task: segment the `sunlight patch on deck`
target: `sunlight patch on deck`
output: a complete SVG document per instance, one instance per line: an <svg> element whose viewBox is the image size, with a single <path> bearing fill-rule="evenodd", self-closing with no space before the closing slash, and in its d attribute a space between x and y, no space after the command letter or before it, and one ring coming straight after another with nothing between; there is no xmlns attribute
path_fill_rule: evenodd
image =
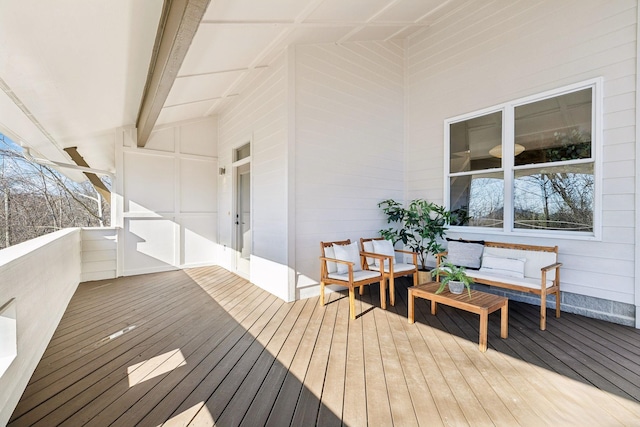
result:
<svg viewBox="0 0 640 427"><path fill-rule="evenodd" d="M167 420L162 426L172 427L173 426L182 426L191 425L192 420L197 416L198 418L199 425L207 425L214 426L215 422L212 415L205 404L206 403L201 401L184 411Z"/></svg>
<svg viewBox="0 0 640 427"><path fill-rule="evenodd" d="M180 349L175 349L139 363L129 366L127 369L129 384L130 388L142 382L165 374L171 372L171 371L187 364L183 354Z"/></svg>

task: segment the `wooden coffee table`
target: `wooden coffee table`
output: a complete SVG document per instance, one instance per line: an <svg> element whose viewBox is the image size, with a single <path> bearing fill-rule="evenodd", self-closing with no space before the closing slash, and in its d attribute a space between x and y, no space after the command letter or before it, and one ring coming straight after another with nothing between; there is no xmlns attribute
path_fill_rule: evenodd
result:
<svg viewBox="0 0 640 427"><path fill-rule="evenodd" d="M501 332L500 336L504 339L508 337L508 298L475 290L471 290L471 299L466 289L462 294L451 294L447 288L440 294L434 294L441 284L435 282L430 282L413 287L410 287L408 293L408 323L414 323L414 301L416 297L426 299L431 301L431 315L437 314L437 304L439 303L480 315L479 342L479 350L484 353L487 349L488 315L500 309L501 311Z"/></svg>

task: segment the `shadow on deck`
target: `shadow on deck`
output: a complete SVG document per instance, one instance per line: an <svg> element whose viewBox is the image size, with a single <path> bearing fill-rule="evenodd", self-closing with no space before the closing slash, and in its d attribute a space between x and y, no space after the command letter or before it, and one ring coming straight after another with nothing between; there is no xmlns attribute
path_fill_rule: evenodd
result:
<svg viewBox="0 0 640 427"><path fill-rule="evenodd" d="M640 421L640 330L564 313L560 319L549 317L547 331L538 331L538 307L510 301L509 339L499 338L499 312L489 316L489 351L478 352L478 316L441 306L436 317L429 314L428 301L416 300L416 324L407 324L407 280L397 280L396 306L381 311L377 286L371 286L357 302L358 319L348 321L348 301L342 293L333 293L325 307L319 307L317 297L288 304L218 266L84 283L80 285L8 425L93 425L97 426L216 425L330 426L491 425L637 425Z"/></svg>

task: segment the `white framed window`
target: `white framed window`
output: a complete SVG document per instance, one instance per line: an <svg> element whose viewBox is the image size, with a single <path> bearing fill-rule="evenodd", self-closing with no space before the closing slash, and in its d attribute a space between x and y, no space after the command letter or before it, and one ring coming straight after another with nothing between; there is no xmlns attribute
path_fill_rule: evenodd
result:
<svg viewBox="0 0 640 427"><path fill-rule="evenodd" d="M559 237L600 238L600 157L601 78L506 103L480 111L445 120L445 199L451 212L456 216L451 229L458 231L471 231Z"/></svg>

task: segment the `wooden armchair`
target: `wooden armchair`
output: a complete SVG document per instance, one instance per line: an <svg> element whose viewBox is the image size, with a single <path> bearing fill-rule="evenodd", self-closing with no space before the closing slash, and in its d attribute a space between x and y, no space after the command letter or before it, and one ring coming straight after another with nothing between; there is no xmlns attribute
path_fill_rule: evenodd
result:
<svg viewBox="0 0 640 427"><path fill-rule="evenodd" d="M325 286L329 284L334 284L347 287L349 292L350 315L350 319L355 319L355 288L358 287L361 296L363 293L363 287L372 283L380 282L380 303L382 308L386 309L385 280L382 274L378 271L374 271L363 269L363 257L354 241L353 245L349 239L344 241L328 242L321 242L321 254L320 305L324 307Z"/></svg>
<svg viewBox="0 0 640 427"><path fill-rule="evenodd" d="M385 238L380 237L376 238L361 238L360 241L362 251L366 258L365 268L369 270L382 271L384 278L389 282L390 304L395 306L395 292L394 279L401 276L413 275L413 285L418 286L418 266L417 253L409 251L394 249L392 245L387 253L383 250L375 250L377 245L374 241L382 242ZM413 264L395 263L395 253L409 254L412 255ZM377 261L382 254L385 259L389 261L384 263ZM379 267L384 264L384 269Z"/></svg>

